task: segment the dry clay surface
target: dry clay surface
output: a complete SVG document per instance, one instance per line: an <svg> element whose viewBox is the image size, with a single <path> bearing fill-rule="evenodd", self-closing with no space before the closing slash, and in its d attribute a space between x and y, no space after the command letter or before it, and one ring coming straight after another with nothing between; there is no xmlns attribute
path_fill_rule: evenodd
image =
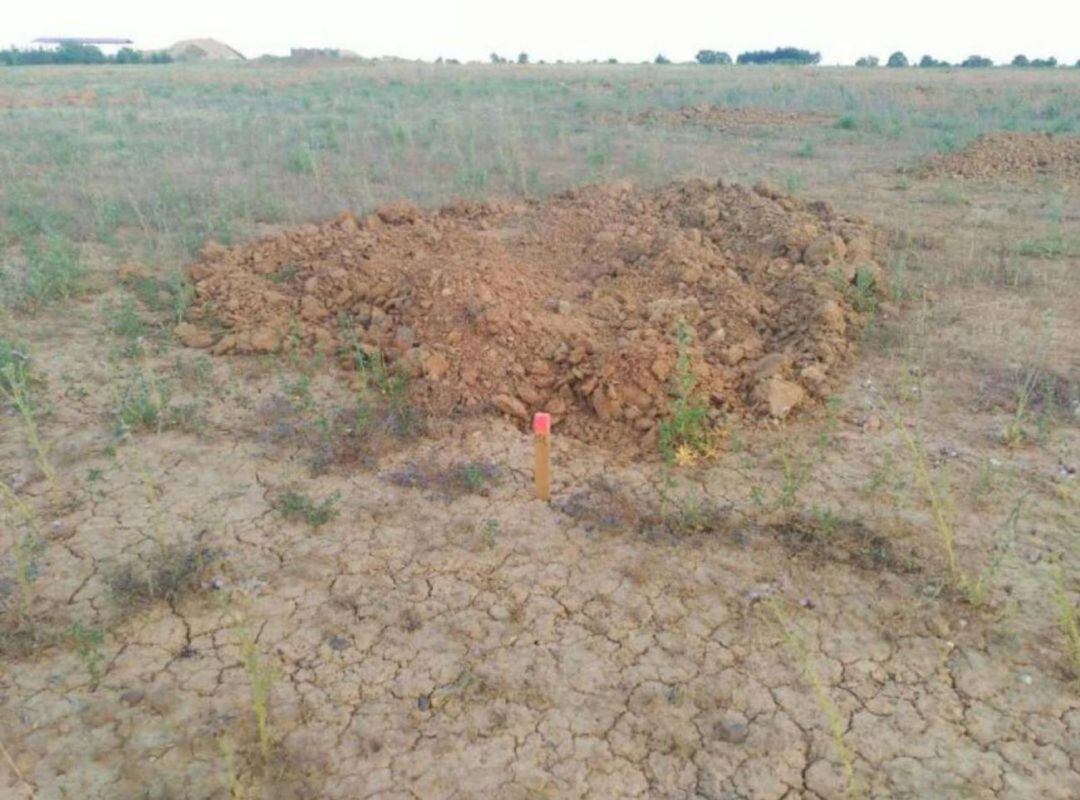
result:
<svg viewBox="0 0 1080 800"><path fill-rule="evenodd" d="M824 124L835 119L827 115L810 112L785 111L758 107L748 108L719 106L707 104L700 104L676 109L650 108L638 113L632 118L634 122L641 123L671 125L698 125L718 130L730 130L769 125L791 125Z"/></svg>
<svg viewBox="0 0 1080 800"><path fill-rule="evenodd" d="M272 456L255 439L165 435L123 458L160 477L155 505L147 503L144 481L99 459L103 474L70 515L50 524L40 601L60 623L81 618L108 628L102 681L94 687L71 647L48 647L31 659L7 660L0 675L0 730L22 782L0 762L0 795L15 798L226 798L231 783L247 798L689 798L774 800L849 796L828 714L839 720L861 792L877 798L1074 798L1080 795L1080 700L1055 675L1054 659L1032 663L994 633L994 626L922 593L919 575L797 557L749 524L683 540L651 539L631 529L588 521L612 496L590 486L601 471L630 500L655 493L636 471L614 469L556 442L557 494L551 507L528 499L528 443L507 425L470 429L402 455L403 463L445 464L449 458L483 459L500 465L500 477L485 494L447 499L374 473L322 479L318 491L343 490L342 517L315 532L270 511L272 491L296 475L287 453ZM116 609L104 579L118 561L154 555L156 534L216 553L202 592L134 611ZM263 669L273 674L269 704L273 752L268 766L258 766L249 675L240 645L255 637ZM707 477L710 497L745 491L734 471ZM796 642L789 641L771 609L775 600ZM209 588L234 598L226 608Z"/></svg>
<svg viewBox="0 0 1080 800"><path fill-rule="evenodd" d="M275 352L287 348L341 355L348 365L355 347L399 363L413 374L413 400L436 416L496 410L522 422L538 409L554 413L556 432L614 446L654 450L658 425L667 413L680 325L688 334L698 390L716 414L781 417L826 395L854 353L853 339L865 318L853 305L852 291L875 292L882 272L875 260L875 233L865 221L836 212L826 203L806 203L761 185L753 189L696 181L646 191L627 184L586 187L541 202L457 204L429 214L410 206L389 207L361 219L347 215L231 249L212 246L191 270L197 297L191 319L176 331L183 342L218 354Z"/></svg>
<svg viewBox="0 0 1080 800"><path fill-rule="evenodd" d="M1002 132L981 135L960 152L937 155L928 161L925 172L930 175L978 179L989 179L1001 177L1031 178L1044 176L1060 180L1080 180L1080 136L1037 133Z"/></svg>

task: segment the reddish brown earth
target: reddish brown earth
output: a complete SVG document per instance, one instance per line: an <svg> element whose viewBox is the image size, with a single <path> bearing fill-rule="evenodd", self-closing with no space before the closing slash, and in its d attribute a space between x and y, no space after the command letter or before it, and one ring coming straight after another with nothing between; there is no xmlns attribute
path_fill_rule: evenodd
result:
<svg viewBox="0 0 1080 800"><path fill-rule="evenodd" d="M182 342L220 354L321 351L351 365L355 346L409 369L414 402L436 414L475 413L494 408L522 422L538 409L552 411L561 432L593 443L651 445L668 408L680 326L690 335L689 354L700 392L715 414L780 417L826 393L854 352L853 338L864 320L851 304L857 274L864 290L881 275L874 258L874 231L862 220L836 212L826 203L806 203L761 185L754 189L695 181L646 190L623 184L588 187L542 201L514 203L460 203L427 214L411 206L388 207L360 220L350 214L230 249L212 245L190 270L198 295L189 322L176 329Z"/></svg>
<svg viewBox="0 0 1080 800"><path fill-rule="evenodd" d="M1080 179L1080 136L1058 135L1039 133L994 133L980 136L959 152L935 156L928 162L926 170L929 175L967 178L1024 177L1049 176L1060 179Z"/></svg>
<svg viewBox="0 0 1080 800"><path fill-rule="evenodd" d="M835 118L823 114L777 110L765 108L751 108L727 107L703 104L675 109L651 108L641 112L633 117L633 121L641 123L654 123L674 125L683 124L700 125L722 130L763 125L808 124L822 124Z"/></svg>

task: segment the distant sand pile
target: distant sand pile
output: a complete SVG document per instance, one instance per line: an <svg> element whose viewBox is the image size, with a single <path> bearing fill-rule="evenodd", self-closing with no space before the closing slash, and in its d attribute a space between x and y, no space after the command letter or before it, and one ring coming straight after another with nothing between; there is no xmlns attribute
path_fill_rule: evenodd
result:
<svg viewBox="0 0 1080 800"><path fill-rule="evenodd" d="M786 111L764 108L727 107L703 104L675 109L653 108L640 112L632 117L633 122L672 125L698 125L720 130L770 125L822 124L836 119L826 115L814 113Z"/></svg>
<svg viewBox="0 0 1080 800"><path fill-rule="evenodd" d="M1043 176L1074 180L1080 179L1080 136L1007 132L981 135L959 152L936 155L927 160L925 174L932 176L951 176L973 179L1004 177L1030 178Z"/></svg>
<svg viewBox="0 0 1080 800"><path fill-rule="evenodd" d="M223 43L211 38L180 40L165 51L175 60L180 61L207 60L215 61L230 60L247 60L240 52Z"/></svg>

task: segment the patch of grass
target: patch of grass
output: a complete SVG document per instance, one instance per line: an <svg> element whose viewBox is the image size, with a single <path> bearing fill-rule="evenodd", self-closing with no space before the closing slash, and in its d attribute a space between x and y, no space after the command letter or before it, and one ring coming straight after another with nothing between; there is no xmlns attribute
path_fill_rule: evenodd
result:
<svg viewBox="0 0 1080 800"><path fill-rule="evenodd" d="M795 454L786 444L780 451L781 480L776 497L776 504L781 508L791 508L796 504L798 493L809 478L812 470L812 464L803 457Z"/></svg>
<svg viewBox="0 0 1080 800"><path fill-rule="evenodd" d="M75 246L68 240L58 235L49 235L42 246L34 240L26 241L23 246L27 264L20 268L9 267L0 272L0 296L4 305L24 313L30 313L44 306L78 295L85 289L87 272L85 265L80 261Z"/></svg>
<svg viewBox="0 0 1080 800"><path fill-rule="evenodd" d="M115 568L106 578L113 600L122 608L140 608L159 601L174 604L183 597L200 590L202 579L208 566L215 560L216 554L213 550L180 544L158 546L147 559L129 562Z"/></svg>
<svg viewBox="0 0 1080 800"><path fill-rule="evenodd" d="M418 410L411 404L408 376L399 365L390 365L380 351L369 354L358 348L356 352L356 366L363 377L366 390L358 399L357 412L357 425L363 431L374 425L384 428L397 438L404 439L413 438L424 431L424 421Z"/></svg>
<svg viewBox="0 0 1080 800"><path fill-rule="evenodd" d="M878 309L878 296L880 288L877 284L874 273L869 267L859 267L856 272L856 277L854 283L850 284L847 291L848 299L855 311L872 315L876 314Z"/></svg>
<svg viewBox="0 0 1080 800"><path fill-rule="evenodd" d="M340 512L337 506L341 496L339 492L335 492L321 500L317 502L307 495L293 490L289 490L281 494L274 505L285 519L301 519L317 531L321 527L339 516Z"/></svg>
<svg viewBox="0 0 1080 800"><path fill-rule="evenodd" d="M36 594L35 584L39 576L38 558L44 549L44 540L32 531L26 531L14 543L12 563L9 571L12 578L4 581L5 586L0 586L4 591L0 593L4 600L5 616L14 630L32 624Z"/></svg>
<svg viewBox="0 0 1080 800"><path fill-rule="evenodd" d="M286 160L286 169L290 172L299 175L304 175L317 176L318 166L314 153L307 149L291 151Z"/></svg>
<svg viewBox="0 0 1080 800"><path fill-rule="evenodd" d="M80 622L74 622L68 628L65 634L66 638L77 654L88 676L92 689L96 689L103 676L102 669L106 660L103 648L104 644L104 634L98 629L88 628Z"/></svg>
<svg viewBox="0 0 1080 800"><path fill-rule="evenodd" d="M801 158L814 158L817 154L816 144L808 140L804 140L794 154Z"/></svg>
<svg viewBox="0 0 1080 800"><path fill-rule="evenodd" d="M1073 255L1077 249L1064 237L1063 232L1059 231L1042 237L1023 239L1018 242L1015 249L1016 255L1047 259L1055 259Z"/></svg>
<svg viewBox="0 0 1080 800"><path fill-rule="evenodd" d="M489 486L498 480L500 476L499 468L493 463L479 460L455 461L448 466L443 466L436 463L425 463L411 462L387 476L391 483L403 487L433 490L447 500L466 494L485 494Z"/></svg>
<svg viewBox="0 0 1080 800"><path fill-rule="evenodd" d="M37 465L48 485L53 502L59 504L62 494L57 479L57 475L49 455L49 448L41 437L38 425L38 414L27 360L15 357L10 349L4 357L5 362L0 370L0 397L12 406L19 416L27 442L33 451Z"/></svg>
<svg viewBox="0 0 1080 800"><path fill-rule="evenodd" d="M836 127L843 130L856 130L858 127L858 119L852 114L845 114L837 119Z"/></svg>
<svg viewBox="0 0 1080 800"><path fill-rule="evenodd" d="M957 185L952 183L942 183L934 188L933 199L938 203L951 206L964 205L968 204L968 199L961 188Z"/></svg>
<svg viewBox="0 0 1080 800"><path fill-rule="evenodd" d="M677 358L672 381L673 400L669 415L661 424L659 430L659 444L661 452L668 463L687 464L711 452L712 444L708 424L708 409L696 392L697 379L693 371L689 354L691 335L687 324L680 322L677 331Z"/></svg>
<svg viewBox="0 0 1080 800"><path fill-rule="evenodd" d="M809 512L792 512L777 522L770 522L764 530L775 536L790 554L807 555L810 559L848 563L865 570L874 571L887 570L896 573L909 573L919 571L913 556L901 557L896 550L897 536L880 533L858 519L851 518L826 507L812 507Z"/></svg>
<svg viewBox="0 0 1080 800"><path fill-rule="evenodd" d="M147 335L149 330L147 324L142 317L135 299L129 295L125 295L119 303L106 305L103 310L109 332L123 341L121 352L123 356L131 358L138 357L144 354L143 340Z"/></svg>
<svg viewBox="0 0 1080 800"><path fill-rule="evenodd" d="M1068 591L1066 584L1066 572L1063 565L1057 564L1054 570L1053 599L1057 610L1058 622L1063 636L1065 650L1072 676L1080 688L1080 610Z"/></svg>
<svg viewBox="0 0 1080 800"><path fill-rule="evenodd" d="M0 481L0 497L3 501L3 520L6 529L14 535L14 543L10 550L4 572L0 577L0 608L3 624L0 628L0 654L15 656L27 655L43 644L49 644L55 638L53 634L41 628L36 610L37 591L36 584L40 576L39 557L44 551L46 542L33 509L4 483Z"/></svg>
<svg viewBox="0 0 1080 800"><path fill-rule="evenodd" d="M480 533L487 547L494 547L501 530L501 523L496 518L486 518L482 523L480 527Z"/></svg>
<svg viewBox="0 0 1080 800"><path fill-rule="evenodd" d="M190 427L196 410L194 407L180 407L171 404L171 389L168 381L157 376L147 360L128 370L126 375L113 383L114 403L112 411L116 425L117 439L126 439L135 433L148 431L159 433L169 427Z"/></svg>
<svg viewBox="0 0 1080 800"><path fill-rule="evenodd" d="M142 275L126 278L123 282L126 287L133 292L140 302L148 309L155 313L167 315L168 322L174 325L183 321L194 297L194 287L185 272L176 269L163 278L147 275Z"/></svg>

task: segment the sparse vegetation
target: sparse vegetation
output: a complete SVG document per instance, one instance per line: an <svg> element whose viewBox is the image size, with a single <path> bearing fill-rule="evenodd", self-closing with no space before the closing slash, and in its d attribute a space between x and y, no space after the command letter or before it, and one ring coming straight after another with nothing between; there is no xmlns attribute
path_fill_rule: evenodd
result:
<svg viewBox="0 0 1080 800"><path fill-rule="evenodd" d="M815 663L815 658L803 634L793 626L781 600L769 597L764 603L772 622L778 627L785 644L797 660L804 678L811 688L815 700L822 714L838 760L842 768L845 781L845 797L852 798L862 796L863 790L855 771L855 754L846 739L847 723L831 698L829 689Z"/></svg>
<svg viewBox="0 0 1080 800"><path fill-rule="evenodd" d="M281 494L276 503L277 508L285 519L301 519L317 531L321 527L335 519L341 513L337 506L340 499L340 493L335 492L317 502L307 495L293 490L289 490Z"/></svg>
<svg viewBox="0 0 1080 800"><path fill-rule="evenodd" d="M1066 572L1062 564L1057 564L1054 569L1053 599L1056 606L1059 625L1064 639L1065 650L1073 679L1080 685L1080 610L1068 591L1066 584Z"/></svg>
<svg viewBox="0 0 1080 800"><path fill-rule="evenodd" d="M0 351L3 362L0 366L0 398L11 405L18 415L21 422L27 443L33 451L37 465L49 488L50 494L55 502L59 502L61 494L56 471L50 458L50 449L43 440L38 427L38 410L33 389L33 381L28 370L27 360L10 349Z"/></svg>
<svg viewBox="0 0 1080 800"><path fill-rule="evenodd" d="M26 314L32 313L44 306L74 297L86 288L86 268L72 243L59 234L53 233L46 236L43 244L34 238L22 242L26 261L21 267L9 266L0 269L0 302L4 306Z"/></svg>
<svg viewBox="0 0 1080 800"><path fill-rule="evenodd" d="M99 629L88 628L80 622L74 622L67 629L66 636L79 658L86 672L92 688L96 688L102 679L103 674L102 670L106 660L103 650L104 640L103 634Z"/></svg>
<svg viewBox="0 0 1080 800"><path fill-rule="evenodd" d="M672 380L673 403L668 418L661 423L659 441L661 452L669 463L687 464L711 451L711 441L708 422L708 409L695 391L697 382L690 359L689 349L691 342L690 328L681 322L676 334L677 358Z"/></svg>
<svg viewBox="0 0 1080 800"><path fill-rule="evenodd" d="M212 550L191 545L177 544L167 544L154 550L145 558L132 560L114 567L106 578L114 601L122 608L137 609L160 600L173 605L185 596L199 591L205 571L215 559L216 554Z"/></svg>
<svg viewBox="0 0 1080 800"><path fill-rule="evenodd" d="M433 491L448 500L467 494L486 494L489 488L500 479L500 471L494 463L481 460L454 461L446 466L431 462L410 462L403 467L390 473L387 478L393 484L409 488L416 488Z"/></svg>
<svg viewBox="0 0 1080 800"><path fill-rule="evenodd" d="M1071 146L1080 108L1076 69L949 69L869 69L728 68L717 50L691 62L532 66L360 61L5 70L0 100L0 513L0 769L16 796L114 794L315 797L387 791L481 795L524 775L527 791L558 793L585 772L598 795L858 794L864 778L878 795L990 796L1006 787L1048 797L1077 781L1061 711L1080 686L1076 551L1080 382L1076 374L1076 174L1049 155ZM586 214L560 209L583 240L565 266L544 260L546 229L527 210L590 180L604 183ZM553 412L553 495L549 506L531 500L529 414ZM250 354L255 323L211 290L230 282L258 297L281 347ZM806 393L789 416L730 403L775 381L797 383ZM938 155L968 158L982 140L987 154L969 174L930 170ZM353 236L333 264L317 241L333 219ZM827 228L847 251L811 267L806 251ZM538 282L525 282L506 254L521 245L543 266ZM829 298L819 318L794 313L808 287ZM472 258L494 253L504 268L478 284ZM427 247L437 255L415 281L397 280ZM786 225L785 207L816 209L812 226ZM437 341L415 321L447 305ZM367 214L407 200L421 209L418 217ZM747 202L713 206L718 180ZM908 722L935 731L933 760ZM530 356L504 369L496 356L511 347ZM522 731L542 731L542 747L514 746ZM620 754L580 747L602 733ZM851 235L857 217L871 219L873 236ZM548 751L568 754L551 775ZM777 290L751 302L758 281Z"/></svg>
<svg viewBox="0 0 1080 800"><path fill-rule="evenodd" d="M254 720L259 753L263 763L269 764L274 744L270 727L270 714L271 692L277 679L277 672L262 656L257 635L251 631L246 623L242 622L237 624L241 662L250 684L250 699L252 716Z"/></svg>

